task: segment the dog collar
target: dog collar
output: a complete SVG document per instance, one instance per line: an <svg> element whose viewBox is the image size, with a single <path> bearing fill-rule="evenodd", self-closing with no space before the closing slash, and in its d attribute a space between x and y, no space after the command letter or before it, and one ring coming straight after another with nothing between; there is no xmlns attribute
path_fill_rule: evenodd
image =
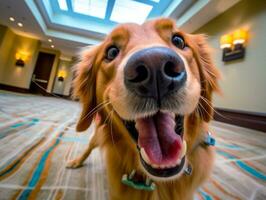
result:
<svg viewBox="0 0 266 200"><path fill-rule="evenodd" d="M215 146L216 142L215 138L211 136L213 135L208 131L205 137L205 139L204 144L208 146Z"/></svg>
<svg viewBox="0 0 266 200"><path fill-rule="evenodd" d="M150 179L147 176L145 182L142 180L143 181L138 181L134 180L134 177L136 173L136 170L132 170L132 172L128 175L129 174L124 174L122 177L121 182L126 185L138 190L152 191L155 190L156 187L154 182Z"/></svg>
<svg viewBox="0 0 266 200"><path fill-rule="evenodd" d="M205 135L203 139L203 140L198 143L196 143L193 147L191 152L189 153L191 153L196 150L197 147L202 146L202 147L215 146L216 141L214 137L212 137L212 134L208 131ZM193 170L192 166L189 162L187 166L187 167L184 171L185 174L187 175L191 175Z"/></svg>
<svg viewBox="0 0 266 200"><path fill-rule="evenodd" d="M208 131L203 137L202 140L201 140L193 145L191 152L191 153L199 146L206 147L211 146L215 146L216 141L214 137L213 138L211 132Z"/></svg>
<svg viewBox="0 0 266 200"><path fill-rule="evenodd" d="M138 190L153 191L156 189L156 185L155 184L152 180L147 177L145 181L143 180L135 180L134 177L136 175L136 171L135 169L129 174L124 174L121 179L121 181L123 184ZM211 146L215 146L215 142L216 144L215 137L214 139L209 131L205 134L205 135L203 139L193 147L191 152L193 152L197 147L202 146L206 147ZM192 174L193 170L192 165L189 163L188 162L186 169L184 170L184 174L189 176L190 175Z"/></svg>

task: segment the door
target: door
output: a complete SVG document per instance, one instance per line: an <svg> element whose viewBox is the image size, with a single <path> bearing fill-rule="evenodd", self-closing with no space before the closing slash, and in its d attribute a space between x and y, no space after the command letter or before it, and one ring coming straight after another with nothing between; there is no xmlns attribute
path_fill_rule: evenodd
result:
<svg viewBox="0 0 266 200"><path fill-rule="evenodd" d="M40 94L47 95L46 90L48 86L48 82L50 77L51 70L55 59L55 55L53 54L41 52L39 52L39 53L32 78L30 88L30 92Z"/></svg>

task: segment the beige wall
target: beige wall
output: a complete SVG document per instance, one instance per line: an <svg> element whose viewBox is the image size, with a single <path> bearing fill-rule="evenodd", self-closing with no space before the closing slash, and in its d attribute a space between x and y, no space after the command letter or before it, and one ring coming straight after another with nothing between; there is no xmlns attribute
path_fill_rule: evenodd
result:
<svg viewBox="0 0 266 200"><path fill-rule="evenodd" d="M18 35L14 33L7 27L0 25L0 83L7 85L28 89L30 86L31 79L39 52L44 52L48 53L55 54L55 60L51 72L47 88L47 92L51 93L55 89L56 92L60 88L59 94L69 95L70 86L72 78L72 74L70 69L71 65L71 61L63 61L59 66L60 56L60 52L52 49L48 49L41 47L41 42L35 39L30 38ZM57 81L56 77L58 66L64 67L67 72L67 76L65 80L63 85L59 85L59 83L54 81ZM15 64L16 60L15 56L17 52L22 52L27 54L28 56L24 67L17 67Z"/></svg>
<svg viewBox="0 0 266 200"><path fill-rule="evenodd" d="M4 70L8 60L10 53L7 49L11 49L12 47L12 41L14 40L15 34L6 27L2 26L1 30L2 40L0 47L0 83L4 82L2 80L2 79L4 76Z"/></svg>
<svg viewBox="0 0 266 200"><path fill-rule="evenodd" d="M3 39L7 30L7 27L0 24L0 46L1 46Z"/></svg>
<svg viewBox="0 0 266 200"><path fill-rule="evenodd" d="M214 56L215 62L223 75L223 79L220 83L223 91L223 97L215 96L214 100L214 104L216 107L233 109L260 112L266 112L266 0L243 0L237 4L223 14L219 16L198 30L197 33L205 33L209 35L209 43L214 49ZM221 61L222 51L219 47L219 40L221 36L227 33L230 33L239 28L247 29L249 33L249 37L246 50L246 55L244 59L228 63L224 63Z"/></svg>
<svg viewBox="0 0 266 200"><path fill-rule="evenodd" d="M24 88L29 88L30 82L37 56L37 54L40 44L38 40L20 36L15 34L9 29L7 29L2 42L0 49L0 83L17 87ZM22 52L27 55L27 59L25 61L25 67L17 67L15 64L16 60L15 56L17 52Z"/></svg>
<svg viewBox="0 0 266 200"><path fill-rule="evenodd" d="M53 93L69 96L70 95L70 91L72 79L72 72L71 68L72 66L72 62L73 61L69 60L60 59L58 69L56 74L54 86L53 91ZM64 70L66 72L66 76L63 82L58 81L58 78L57 78L59 70Z"/></svg>

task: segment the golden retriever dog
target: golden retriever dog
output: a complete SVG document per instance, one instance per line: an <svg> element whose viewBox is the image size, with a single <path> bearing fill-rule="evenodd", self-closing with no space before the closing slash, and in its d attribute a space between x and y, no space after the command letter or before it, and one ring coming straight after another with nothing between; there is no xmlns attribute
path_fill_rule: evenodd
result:
<svg viewBox="0 0 266 200"><path fill-rule="evenodd" d="M83 105L83 109L77 125L77 131L84 131L95 121L96 129L84 154L68 163L67 168L79 168L95 147L100 147L104 157L109 187L109 199L114 200L123 200L127 199L134 200L179 200L191 200L197 189L210 174L213 162L214 150L212 146L205 145L204 140L208 132L208 123L211 119L213 111L212 104L212 92L218 90L218 82L219 74L211 59L205 36L188 34L177 28L173 20L162 18L145 22L141 25L131 23L119 25L107 36L101 44L91 47L84 51L79 62L76 67L76 76L74 80L74 93Z"/></svg>

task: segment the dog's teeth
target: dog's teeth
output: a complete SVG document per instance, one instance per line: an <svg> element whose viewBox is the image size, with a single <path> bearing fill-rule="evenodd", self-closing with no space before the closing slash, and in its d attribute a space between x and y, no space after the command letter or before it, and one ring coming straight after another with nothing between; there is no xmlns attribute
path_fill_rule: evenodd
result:
<svg viewBox="0 0 266 200"><path fill-rule="evenodd" d="M147 185L151 185L152 181L151 179L147 177L145 183Z"/></svg>
<svg viewBox="0 0 266 200"><path fill-rule="evenodd" d="M177 165L173 163L171 166L171 167L175 167Z"/></svg>
<svg viewBox="0 0 266 200"><path fill-rule="evenodd" d="M171 168L176 166L176 164L174 163L170 163L166 165L163 165L163 169L166 168Z"/></svg>
<svg viewBox="0 0 266 200"><path fill-rule="evenodd" d="M180 157L179 159L176 160L174 164L174 166L180 165L181 161Z"/></svg>
<svg viewBox="0 0 266 200"><path fill-rule="evenodd" d="M140 152L142 157L147 164L151 164L151 163L143 147L142 149L141 147Z"/></svg>
<svg viewBox="0 0 266 200"><path fill-rule="evenodd" d="M170 113L169 113L172 118L175 118L175 114L172 112Z"/></svg>
<svg viewBox="0 0 266 200"><path fill-rule="evenodd" d="M170 163L166 165L165 168L171 168L172 167L172 163Z"/></svg>
<svg viewBox="0 0 266 200"><path fill-rule="evenodd" d="M152 167L155 168L159 168L159 165L155 164L151 164Z"/></svg>
<svg viewBox="0 0 266 200"><path fill-rule="evenodd" d="M167 166L165 165L160 165L160 168L163 169L167 168Z"/></svg>
<svg viewBox="0 0 266 200"><path fill-rule="evenodd" d="M182 149L180 158L182 158L186 155L187 149L187 144L185 140L183 140Z"/></svg>

